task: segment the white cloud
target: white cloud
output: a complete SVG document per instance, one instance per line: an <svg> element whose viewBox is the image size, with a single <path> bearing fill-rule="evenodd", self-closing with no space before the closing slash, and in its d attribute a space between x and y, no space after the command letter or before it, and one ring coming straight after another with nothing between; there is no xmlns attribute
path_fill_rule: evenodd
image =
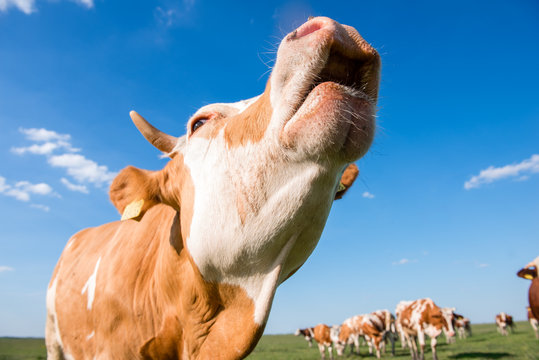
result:
<svg viewBox="0 0 539 360"><path fill-rule="evenodd" d="M0 0L0 12L5 12L11 7L15 7L27 15L37 10L34 8L35 0Z"/></svg>
<svg viewBox="0 0 539 360"><path fill-rule="evenodd" d="M94 1L92 0L73 0L80 5L82 5L88 8L89 9L94 7Z"/></svg>
<svg viewBox="0 0 539 360"><path fill-rule="evenodd" d="M95 162L86 158L82 155L78 154L62 154L64 155L52 156L48 159L49 164L55 167L61 167L66 168L68 174L72 176L80 182L88 182L93 183L98 186L105 184L109 184L117 174L108 170L107 166L99 165Z"/></svg>
<svg viewBox="0 0 539 360"><path fill-rule="evenodd" d="M0 177L0 191L3 195L13 197L19 201L28 202L30 199L32 194L39 195L54 195L58 196L55 192L54 194L52 187L45 183L33 184L27 181L19 181L13 185L9 185L5 183L5 178Z"/></svg>
<svg viewBox="0 0 539 360"><path fill-rule="evenodd" d="M14 154L22 155L28 153L46 156L48 162L51 166L65 168L68 174L74 178L80 183L92 183L99 187L104 184L108 185L117 174L108 170L107 166L97 164L96 162L87 158L83 155L72 153L81 151L77 148L74 148L70 142L71 136L68 134L62 134L42 128L20 128L19 131L24 134L26 139L37 142L29 146L23 147L14 147L10 149ZM65 178L61 178L61 182L70 190L85 193L89 192L85 184L74 184ZM29 196L18 189L11 189L9 195L17 198L23 201L29 201ZM58 150L63 150L63 154Z"/></svg>
<svg viewBox="0 0 539 360"><path fill-rule="evenodd" d="M417 260L410 260L406 258L403 258L398 261L391 263L394 265L403 265L414 262L417 262Z"/></svg>
<svg viewBox="0 0 539 360"><path fill-rule="evenodd" d="M35 7L35 0L0 0L0 12L5 12L11 7L17 8L19 10L28 15L38 10ZM94 0L70 0L80 5L89 9L94 7Z"/></svg>
<svg viewBox="0 0 539 360"><path fill-rule="evenodd" d="M28 140L35 141L39 142L44 141L44 142L57 140L62 141L67 141L72 137L68 134L60 134L54 131L52 131L42 128L39 129L35 128L19 128L19 131L25 135Z"/></svg>
<svg viewBox="0 0 539 360"><path fill-rule="evenodd" d="M371 199L375 198L375 195L367 191L366 191L361 195L365 198Z"/></svg>
<svg viewBox="0 0 539 360"><path fill-rule="evenodd" d="M4 266L0 265L0 274L1 272L14 271L14 268L8 266Z"/></svg>
<svg viewBox="0 0 539 360"><path fill-rule="evenodd" d="M0 176L0 193L2 193L8 189L10 188L10 186L6 184L6 179L4 177Z"/></svg>
<svg viewBox="0 0 539 360"><path fill-rule="evenodd" d="M476 266L479 268L484 268L489 266L489 264L483 263L479 264Z"/></svg>
<svg viewBox="0 0 539 360"><path fill-rule="evenodd" d="M69 142L65 141L58 141L56 142L47 142L40 145L36 144L26 147L12 147L11 150L14 154L22 155L26 153L30 153L40 155L47 155L51 154L54 150L58 149L63 148L70 152L77 152L81 149L73 148Z"/></svg>
<svg viewBox="0 0 539 360"><path fill-rule="evenodd" d="M30 204L30 207L38 209L43 211L48 212L50 211L50 208L48 206L40 204Z"/></svg>
<svg viewBox="0 0 539 360"><path fill-rule="evenodd" d="M89 192L86 186L84 185L79 185L71 183L70 181L65 178L61 178L61 181L69 190L83 193L88 194Z"/></svg>
<svg viewBox="0 0 539 360"><path fill-rule="evenodd" d="M189 20L189 16L193 9L195 4L195 0L184 0L180 3L177 3L172 7L165 9L159 6L156 7L154 14L158 22L166 27L170 27Z"/></svg>
<svg viewBox="0 0 539 360"><path fill-rule="evenodd" d="M517 164L506 165L501 167L497 167L491 166L484 170L480 171L479 175L474 176L464 183L464 188L467 190L480 187L481 185L491 183L495 181L507 178L514 177L519 181L523 181L527 180L530 174L539 173L539 154L535 154L528 158Z"/></svg>

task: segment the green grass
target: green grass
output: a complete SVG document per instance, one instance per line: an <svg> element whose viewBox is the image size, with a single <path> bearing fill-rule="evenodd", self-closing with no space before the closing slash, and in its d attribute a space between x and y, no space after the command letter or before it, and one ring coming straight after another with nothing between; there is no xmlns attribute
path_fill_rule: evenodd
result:
<svg viewBox="0 0 539 360"><path fill-rule="evenodd" d="M0 360L25 360L46 359L46 351L44 339L36 338L0 338Z"/></svg>
<svg viewBox="0 0 539 360"><path fill-rule="evenodd" d="M539 340L535 339L531 326L526 322L518 322L515 333L507 337L503 337L497 333L494 324L482 324L472 326L473 336L462 340L457 340L456 344L447 345L443 336L439 337L438 352L439 360L453 360L457 359L470 360L490 359L495 360L539 360ZM316 344L312 348L308 348L306 341L302 338L291 335L264 335L254 351L247 359L252 360L267 360L272 359L293 360L321 359ZM0 360L31 360L47 358L43 339L29 338L0 338ZM389 353L381 357L388 359L410 359L409 350L400 348L400 343L396 343L396 357L391 357ZM361 358L357 355L350 355L348 348L344 357L335 359L357 359L366 358L375 359L375 356L368 356L367 346L361 346ZM427 345L425 360L431 360L430 346Z"/></svg>
<svg viewBox="0 0 539 360"><path fill-rule="evenodd" d="M526 322L518 322L514 333L507 337L503 337L497 332L494 324L481 324L472 326L473 336L466 339L457 340L455 344L446 344L443 335L438 338L437 352L439 360L452 360L456 359L469 360L491 359L498 360L520 359L524 360L539 360L539 340L536 340L531 326ZM320 359L319 351L314 343L312 348L308 348L307 342L302 338L291 335L264 335L254 351L247 359L251 360L288 359L293 360ZM346 354L340 358L335 355L335 359L360 359L365 358L376 359L374 355L369 356L367 347L364 345L360 347L361 358L356 354L349 354L349 348L346 349ZM389 352L381 357L388 359L412 359L408 349L402 349L399 342L396 345L396 356L392 357ZM431 360L432 356L429 343L427 339L425 360Z"/></svg>

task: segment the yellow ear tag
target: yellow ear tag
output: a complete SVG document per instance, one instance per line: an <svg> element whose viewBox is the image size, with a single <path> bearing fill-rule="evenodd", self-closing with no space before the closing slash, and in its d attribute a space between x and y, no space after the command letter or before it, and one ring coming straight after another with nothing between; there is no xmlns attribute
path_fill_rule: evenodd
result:
<svg viewBox="0 0 539 360"><path fill-rule="evenodd" d="M524 277L525 278L531 280L533 279L533 276L529 274L525 274Z"/></svg>
<svg viewBox="0 0 539 360"><path fill-rule="evenodd" d="M346 190L346 186L341 182L339 182L339 186L337 192L343 191Z"/></svg>
<svg viewBox="0 0 539 360"><path fill-rule="evenodd" d="M122 215L121 220L125 220L135 218L139 216L141 212L144 202L143 198L139 200L137 200L130 203L126 206Z"/></svg>

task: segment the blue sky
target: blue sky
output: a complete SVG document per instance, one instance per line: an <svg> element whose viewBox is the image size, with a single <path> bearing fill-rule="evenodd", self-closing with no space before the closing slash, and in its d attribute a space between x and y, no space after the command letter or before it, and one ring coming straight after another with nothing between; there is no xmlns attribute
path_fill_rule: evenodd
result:
<svg viewBox="0 0 539 360"><path fill-rule="evenodd" d="M353 315L395 306L400 300L431 296L440 306L454 306L474 322L492 322L495 313L504 311L524 320L528 282L516 277L515 272L539 254L539 30L539 4L535 1L327 1L223 2L198 0L133 2L100 0L0 0L0 257L0 335L43 337L46 287L55 264L68 238L79 229L120 219L107 197L107 186L114 174L127 165L159 170L166 163L131 124L128 112L134 108L166 133L183 135L187 118L201 105L249 98L262 92L280 39L312 15L324 15L353 26L380 51L383 63L376 139L369 153L358 162L362 175L344 199L335 203L318 247L302 269L278 289L266 333L283 333L322 322L334 325Z"/></svg>

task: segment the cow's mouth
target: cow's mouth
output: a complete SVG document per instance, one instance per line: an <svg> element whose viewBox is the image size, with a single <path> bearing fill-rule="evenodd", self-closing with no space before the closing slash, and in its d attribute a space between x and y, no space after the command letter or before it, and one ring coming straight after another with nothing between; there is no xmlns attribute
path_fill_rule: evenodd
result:
<svg viewBox="0 0 539 360"><path fill-rule="evenodd" d="M365 58L365 53L358 48L343 48L342 44L336 44L330 50L326 60L321 59L321 65L314 69L311 75L311 81L307 83L302 94L293 110L293 114L297 113L304 103L309 102L309 95L316 91L318 95L324 91L338 91L349 96L365 100L375 106L377 99L377 79L375 70L376 64L373 64L373 58ZM330 84L338 86L326 86Z"/></svg>

